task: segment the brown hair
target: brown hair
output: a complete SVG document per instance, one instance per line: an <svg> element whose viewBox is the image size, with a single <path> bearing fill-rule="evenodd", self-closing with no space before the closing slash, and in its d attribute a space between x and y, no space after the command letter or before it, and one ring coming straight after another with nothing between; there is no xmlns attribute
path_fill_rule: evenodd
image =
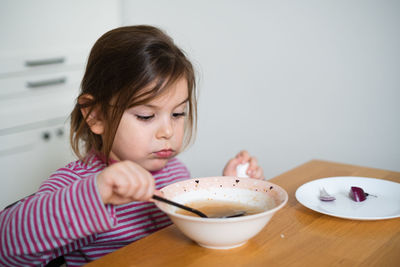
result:
<svg viewBox="0 0 400 267"><path fill-rule="evenodd" d="M185 135L185 146L189 145L196 127L197 104L195 86L195 77L193 67L182 50L177 47L171 38L158 28L145 25L119 27L106 33L98 39L91 50L83 79L81 85L81 91L71 115L71 128L70 137L72 149L79 158L83 159L88 152L93 150L105 156L108 160L118 126L125 110L131 107L143 104L157 97L171 84L181 78L185 78L187 82L189 99ZM95 109L105 122L105 127L103 137L92 132L86 121L87 118ZM91 100L84 103L79 103L79 98L83 95L91 95ZM84 118L81 112L81 108L88 108L88 113Z"/></svg>

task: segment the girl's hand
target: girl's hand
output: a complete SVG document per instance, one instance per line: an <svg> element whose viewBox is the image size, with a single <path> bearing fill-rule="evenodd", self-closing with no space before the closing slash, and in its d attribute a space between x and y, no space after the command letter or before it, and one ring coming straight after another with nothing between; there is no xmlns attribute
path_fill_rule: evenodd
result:
<svg viewBox="0 0 400 267"><path fill-rule="evenodd" d="M260 179L264 179L263 169L259 166L257 161L255 157L251 157L247 151L243 150L236 155L236 157L228 161L223 171L223 175L226 176L237 176L236 169L239 164L243 164L249 162L249 166L246 172L247 175L252 178Z"/></svg>
<svg viewBox="0 0 400 267"><path fill-rule="evenodd" d="M105 168L97 177L97 184L100 195L104 204L108 204L119 205L128 203L134 201L149 201L155 190L155 184L153 176L149 172L139 165L130 161L122 161Z"/></svg>

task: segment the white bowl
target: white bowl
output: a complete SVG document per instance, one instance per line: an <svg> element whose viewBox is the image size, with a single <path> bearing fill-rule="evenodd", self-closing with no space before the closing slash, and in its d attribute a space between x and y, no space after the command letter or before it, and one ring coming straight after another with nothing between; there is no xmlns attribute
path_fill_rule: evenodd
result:
<svg viewBox="0 0 400 267"><path fill-rule="evenodd" d="M289 199L286 191L277 185L267 181L248 178L240 178L234 177L223 176L219 177L215 177L195 178L175 183L164 187L161 191L166 198L182 204L192 203L190 202L209 200L230 201L239 202L243 204L262 208L264 211L256 214L239 217L229 218L203 218L175 213L180 209L168 204L156 201L156 205L167 214L176 226L188 237L200 245L204 247L216 249L228 249L240 246L244 244L263 229L275 213L285 205Z"/></svg>

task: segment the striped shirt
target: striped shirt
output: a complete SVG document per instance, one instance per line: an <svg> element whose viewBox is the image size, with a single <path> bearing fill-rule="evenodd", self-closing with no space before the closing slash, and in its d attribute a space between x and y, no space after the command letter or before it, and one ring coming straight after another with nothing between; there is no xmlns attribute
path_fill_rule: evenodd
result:
<svg viewBox="0 0 400 267"><path fill-rule="evenodd" d="M75 161L58 170L40 186L39 191L34 195L26 198L10 208L0 212L0 266L45 266L47 262L63 254L68 266L79 266L103 256L146 236L171 224L169 218L151 202L134 202L117 206L103 204L96 186L95 176L107 166L98 156L91 155L87 161ZM160 189L167 185L190 177L189 170L176 158L172 158L163 169L151 173L155 179L156 189Z"/></svg>

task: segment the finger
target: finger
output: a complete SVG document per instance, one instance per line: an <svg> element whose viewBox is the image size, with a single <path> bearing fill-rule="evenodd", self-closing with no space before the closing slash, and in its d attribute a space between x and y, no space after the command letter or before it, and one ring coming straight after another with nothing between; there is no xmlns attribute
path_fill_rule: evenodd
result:
<svg viewBox="0 0 400 267"><path fill-rule="evenodd" d="M128 198L132 196L132 194L135 190L136 184L133 184L130 182L128 177L124 175L121 175L116 181L114 185L114 190L113 190L116 195L121 198Z"/></svg>
<svg viewBox="0 0 400 267"><path fill-rule="evenodd" d="M156 200L152 198L153 195L157 196L164 197L164 193L162 191L155 189L152 196L151 197L149 201L154 202L156 202Z"/></svg>
<svg viewBox="0 0 400 267"><path fill-rule="evenodd" d="M137 193L140 188L141 188L142 184L142 182L140 178L140 174L136 169L133 163L129 161L124 161L124 170L123 168L124 177L120 177L127 180L126 181L126 190L124 193L124 197L131 199L129 200L131 201L138 200Z"/></svg>
<svg viewBox="0 0 400 267"><path fill-rule="evenodd" d="M249 160L249 164L248 171L247 171L249 175L251 171L255 171L258 166L258 162L256 158L255 157L251 157Z"/></svg>
<svg viewBox="0 0 400 267"><path fill-rule="evenodd" d="M151 178L146 175L144 175L142 174L140 179L141 181L140 187L138 189L136 195L136 197L138 200L145 201L149 200L154 190L152 183Z"/></svg>
<svg viewBox="0 0 400 267"><path fill-rule="evenodd" d="M135 192L131 192L134 194L134 198L137 200L146 201L150 199L154 191L155 183L153 176L146 170L139 166L133 163L129 165L130 171L133 173L131 178L137 185L135 189Z"/></svg>
<svg viewBox="0 0 400 267"><path fill-rule="evenodd" d="M260 179L264 179L263 170L259 165L252 173L253 173L253 178Z"/></svg>
<svg viewBox="0 0 400 267"><path fill-rule="evenodd" d="M223 175L226 176L235 176L236 174L236 168L240 163L240 159L236 157L228 161L228 162L225 167L223 171Z"/></svg>
<svg viewBox="0 0 400 267"><path fill-rule="evenodd" d="M156 189L155 186L155 181L154 177L150 174L149 175L149 179L150 183L148 189L148 191L146 197L147 201L148 199L149 201L154 194Z"/></svg>
<svg viewBox="0 0 400 267"><path fill-rule="evenodd" d="M164 195L164 193L160 190L155 189L153 194L158 196L163 197Z"/></svg>
<svg viewBox="0 0 400 267"><path fill-rule="evenodd" d="M243 150L239 152L236 157L237 158L239 159L240 163L245 163L250 160L250 156L248 152L245 150Z"/></svg>
<svg viewBox="0 0 400 267"><path fill-rule="evenodd" d="M155 188L154 183L150 183L148 187L147 188L146 194L145 194L143 198L144 198L145 201L150 201L152 197L154 194L154 192Z"/></svg>
<svg viewBox="0 0 400 267"><path fill-rule="evenodd" d="M254 170L252 172L252 178L259 179L264 179L263 169L259 166Z"/></svg>

